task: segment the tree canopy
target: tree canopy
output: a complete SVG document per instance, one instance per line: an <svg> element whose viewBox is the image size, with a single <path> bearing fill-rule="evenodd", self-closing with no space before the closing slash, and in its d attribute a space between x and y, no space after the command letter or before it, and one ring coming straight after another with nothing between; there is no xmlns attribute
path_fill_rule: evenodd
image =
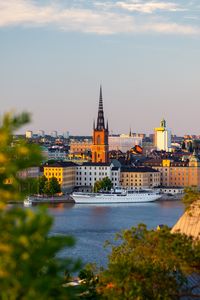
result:
<svg viewBox="0 0 200 300"><path fill-rule="evenodd" d="M192 238L186 236L181 234L171 234L169 228L165 227L160 230L148 230L144 223L122 232L117 235L117 244L110 244L112 251L109 257L108 267L99 275L99 284L98 289L102 299L108 299L129 300L136 299L140 300L161 299L167 300L178 299L182 296L189 296L200 297L200 295L196 295L188 285L187 276L194 273L200 273L200 244L194 244Z"/></svg>
<svg viewBox="0 0 200 300"><path fill-rule="evenodd" d="M199 199L200 199L200 193L197 187L188 187L184 189L184 195L182 199L182 201L184 204L186 209L189 209L190 205L195 201Z"/></svg>
<svg viewBox="0 0 200 300"><path fill-rule="evenodd" d="M107 191L111 190L111 189L113 185L111 180L107 177L106 177L101 180L95 182L94 187L94 192L99 192L101 190Z"/></svg>
<svg viewBox="0 0 200 300"><path fill-rule="evenodd" d="M47 195L52 196L56 194L61 192L61 188L59 183L57 179L58 178L53 177L51 178L50 179L45 181L44 184L43 193Z"/></svg>
<svg viewBox="0 0 200 300"><path fill-rule="evenodd" d="M74 289L68 286L63 286L65 274L78 269L80 262L67 258L61 258L60 251L64 248L74 246L74 238L67 236L50 236L50 230L54 220L48 215L46 210L41 208L36 210L25 209L15 206L7 208L5 204L7 200L16 200L24 198L19 189L20 180L18 177L18 171L39 164L41 160L41 156L40 151L36 145L26 143L25 141L21 140L16 144L13 140L13 132L29 121L29 115L24 113L20 115L14 116L10 114L6 114L1 122L0 131L0 300L18 300L71 299L77 298L77 293L74 293Z"/></svg>
<svg viewBox="0 0 200 300"><path fill-rule="evenodd" d="M21 139L16 142L13 137L14 131L18 130L21 126L29 122L30 118L27 113L23 113L19 115L14 115L6 113L0 122L0 200L3 201L14 200L18 200L23 198L23 194L19 189L23 180L18 177L18 171L24 170L24 169L38 165L41 161L42 158L41 153L37 145L32 144L28 144L25 140Z"/></svg>

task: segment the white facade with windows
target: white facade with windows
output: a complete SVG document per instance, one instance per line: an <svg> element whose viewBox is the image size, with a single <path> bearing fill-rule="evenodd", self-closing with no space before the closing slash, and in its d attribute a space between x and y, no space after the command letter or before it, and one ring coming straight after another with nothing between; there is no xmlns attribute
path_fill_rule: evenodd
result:
<svg viewBox="0 0 200 300"><path fill-rule="evenodd" d="M119 136L109 136L109 151L115 150L117 151L119 150L125 153L135 146L136 145L142 146L142 137L129 136L129 135L122 134Z"/></svg>
<svg viewBox="0 0 200 300"><path fill-rule="evenodd" d="M48 148L48 159L56 159L54 160L59 159L65 159L66 157L66 153L64 149L57 149L59 148L54 149L50 148L49 150Z"/></svg>
<svg viewBox="0 0 200 300"><path fill-rule="evenodd" d="M106 164L104 163L100 164L86 163L84 164L76 167L76 176L75 183L76 187L85 186L93 187L96 181L102 180L103 178L107 177L112 181L113 185L113 187L119 186L120 184L120 168L115 167L111 164Z"/></svg>

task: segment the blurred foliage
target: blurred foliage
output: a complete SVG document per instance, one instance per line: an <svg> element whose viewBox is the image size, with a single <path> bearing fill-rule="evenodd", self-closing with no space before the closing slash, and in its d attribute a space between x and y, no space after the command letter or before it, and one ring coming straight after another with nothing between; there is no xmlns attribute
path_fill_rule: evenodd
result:
<svg viewBox="0 0 200 300"><path fill-rule="evenodd" d="M44 175L42 176L40 176L39 179L38 183L39 185L39 193L40 195L44 195L45 194L44 187L45 189L45 185L48 180L46 176Z"/></svg>
<svg viewBox="0 0 200 300"><path fill-rule="evenodd" d="M77 299L78 294L73 287L65 286L66 280L65 274L77 271L80 267L80 262L67 258L65 259L61 257L60 251L74 245L74 238L67 236L50 235L53 219L48 215L46 210L41 208L34 210L26 209L14 206L6 206L6 201L12 200L18 200L23 198L23 190L27 194L28 185L32 185L33 182L28 179L24 181L18 178L18 172L27 168L38 165L42 158L37 145L29 144L22 140L17 143L13 142L13 132L29 121L29 114L23 113L15 117L8 113L2 118L0 129L0 300L29 300Z"/></svg>
<svg viewBox="0 0 200 300"><path fill-rule="evenodd" d="M195 273L200 273L200 243L194 244L192 238L186 236L181 234L171 234L169 228L165 226L158 231L152 230L148 230L145 225L141 224L137 226L122 232L117 235L117 245L108 243L111 247L112 251L109 257L108 267L104 271L99 273L99 282L97 289L102 299L117 300L130 300L134 299L143 300L167 300L180 299L181 296L193 296L196 300L200 295L194 295L193 290L187 285L187 275Z"/></svg>
<svg viewBox="0 0 200 300"><path fill-rule="evenodd" d="M19 191L24 195L29 195L38 194L38 179L36 178L27 178L22 180L21 181L19 187Z"/></svg>
<svg viewBox="0 0 200 300"><path fill-rule="evenodd" d="M32 211L29 209L13 208L8 210L0 209L0 300L21 299L19 300L28 299L76 299L72 287L63 287L64 280L64 276L66 269L71 273L79 269L80 262L62 258L57 254L64 248L74 246L74 238L61 236L48 236L52 225L52 217L48 216L47 212L43 209Z"/></svg>
<svg viewBox="0 0 200 300"><path fill-rule="evenodd" d="M88 264L81 270L79 274L80 282L80 299L83 300L91 300L96 299L94 300L100 299L100 296L96 289L98 282L98 276L96 275L97 271L96 265L94 264Z"/></svg>
<svg viewBox="0 0 200 300"><path fill-rule="evenodd" d="M185 208L185 209L189 209L191 204L197 200L199 199L200 201L200 193L197 187L188 187L184 189L184 195L182 199L183 204L184 202Z"/></svg>
<svg viewBox="0 0 200 300"><path fill-rule="evenodd" d="M39 165L41 161L42 157L39 149L37 145L31 144L27 144L25 140L22 139L17 142L14 142L13 137L13 133L17 130L23 125L29 122L29 114L25 113L15 116L12 115L12 114L6 113L0 122L0 201L18 200L23 198L23 195L19 188L23 184L23 180L18 177L18 172L27 168Z"/></svg>

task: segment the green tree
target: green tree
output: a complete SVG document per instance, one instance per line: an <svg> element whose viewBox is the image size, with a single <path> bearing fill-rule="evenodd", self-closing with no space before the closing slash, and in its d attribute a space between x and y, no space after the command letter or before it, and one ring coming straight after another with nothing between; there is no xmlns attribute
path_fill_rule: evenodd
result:
<svg viewBox="0 0 200 300"><path fill-rule="evenodd" d="M197 187L188 187L184 189L184 195L182 199L183 204L184 202L185 208L185 209L189 209L190 205L195 201L199 199L200 199L200 193Z"/></svg>
<svg viewBox="0 0 200 300"><path fill-rule="evenodd" d="M32 300L36 299L40 300L47 299L75 299L77 294L70 286L63 287L65 271L70 272L78 268L79 262L68 258L64 259L58 254L64 248L74 246L74 238L66 236L50 236L49 232L52 226L53 220L44 209L38 209L33 211L29 209L24 209L17 207L6 208L5 201L22 199L24 197L19 190L20 179L18 177L18 171L39 164L42 158L38 147L32 144L27 144L22 140L16 145L13 140L13 132L29 121L29 116L25 113L15 116L8 114L7 113L1 122L0 131L0 300Z"/></svg>
<svg viewBox="0 0 200 300"><path fill-rule="evenodd" d="M46 211L41 209L36 211L26 210L19 208L13 208L7 211L0 209L0 285L1 289L0 296L1 300L7 299L9 300L13 299L28 300L36 299L40 300L47 299L74 299L71 287L63 287L65 268L70 272L75 271L79 266L78 262L75 262L68 258L58 258L58 252L65 247L70 247L74 245L74 241L71 237L49 236L49 232L53 221Z"/></svg>
<svg viewBox="0 0 200 300"><path fill-rule="evenodd" d="M27 144L25 140L20 140L16 143L13 137L13 132L18 129L29 121L29 116L26 112L19 115L13 116L7 112L0 122L0 200L4 202L10 200L18 200L22 199L24 195L22 193L19 188L23 182L19 177L17 173L22 170L37 165L41 162L42 157L39 149L37 145L31 144Z"/></svg>
<svg viewBox="0 0 200 300"><path fill-rule="evenodd" d="M102 179L101 184L103 190L109 190L107 191L111 190L112 186L113 187L112 181L107 177L106 177Z"/></svg>
<svg viewBox="0 0 200 300"><path fill-rule="evenodd" d="M27 195L36 194L38 193L38 179L36 178L26 178L21 181L20 186L19 188L22 193Z"/></svg>
<svg viewBox="0 0 200 300"><path fill-rule="evenodd" d="M158 231L152 230L147 230L145 225L141 224L136 227L124 231L118 234L117 238L118 240L117 244L110 244L112 251L109 257L108 267L99 274L99 284L97 289L102 298L112 300L116 299L121 300L153 300L171 300L180 299L181 296L187 296L192 295L196 298L200 296L195 294L192 289L188 286L187 277L189 274L200 273L200 243L194 244L192 238L186 236L181 234L171 234L169 228L165 227Z"/></svg>
<svg viewBox="0 0 200 300"><path fill-rule="evenodd" d="M51 196L55 195L56 194L61 192L61 188L59 183L58 182L57 178L53 177L51 178L47 181L45 183L43 191L44 191L44 194Z"/></svg>
<svg viewBox="0 0 200 300"><path fill-rule="evenodd" d="M96 193L100 191L102 187L101 185L101 181L96 181L94 185L93 191Z"/></svg>
<svg viewBox="0 0 200 300"><path fill-rule="evenodd" d="M40 176L38 181L39 189L39 194L43 195L44 194L45 194L44 190L45 184L48 180L46 176L44 175L42 176Z"/></svg>
<svg viewBox="0 0 200 300"><path fill-rule="evenodd" d="M88 264L80 271L79 276L81 282L80 283L80 299L89 300L95 300L100 299L100 295L98 293L96 288L98 283L98 277L96 274L97 270L96 265L92 264Z"/></svg>
<svg viewBox="0 0 200 300"><path fill-rule="evenodd" d="M57 179L58 178L52 177L49 181L49 187L51 195L54 195L61 192L61 187Z"/></svg>
<svg viewBox="0 0 200 300"><path fill-rule="evenodd" d="M107 191L111 190L111 189L113 185L111 180L107 177L106 177L101 180L95 182L93 190L95 191L93 192L100 192L98 191L103 190Z"/></svg>

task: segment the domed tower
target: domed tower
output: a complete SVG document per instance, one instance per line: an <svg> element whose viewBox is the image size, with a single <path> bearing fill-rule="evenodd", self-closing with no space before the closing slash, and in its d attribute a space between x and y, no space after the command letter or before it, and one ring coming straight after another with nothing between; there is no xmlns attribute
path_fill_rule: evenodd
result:
<svg viewBox="0 0 200 300"><path fill-rule="evenodd" d="M95 127L95 123L94 121L93 132L93 137L92 156L92 162L96 163L100 162L101 163L108 163L109 158L108 157L108 137L109 133L108 128L108 123L107 121L107 126L105 127L104 117L103 104L102 91L102 87L100 86L99 106L98 111L97 123Z"/></svg>
<svg viewBox="0 0 200 300"><path fill-rule="evenodd" d="M194 153L190 156L189 161L189 166L192 167L199 167L200 165L200 161L196 153L196 151L194 151Z"/></svg>

